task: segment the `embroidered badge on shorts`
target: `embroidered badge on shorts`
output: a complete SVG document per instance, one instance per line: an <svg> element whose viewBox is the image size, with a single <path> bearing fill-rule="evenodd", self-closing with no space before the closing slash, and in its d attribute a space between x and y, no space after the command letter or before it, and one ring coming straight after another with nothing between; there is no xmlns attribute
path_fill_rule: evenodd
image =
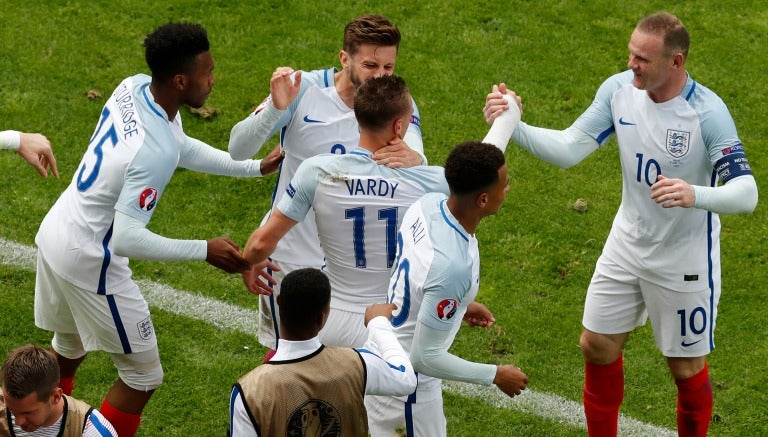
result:
<svg viewBox="0 0 768 437"><path fill-rule="evenodd" d="M152 336L153 332L153 325L150 316L137 323L137 327L139 336L144 340L148 340Z"/></svg>

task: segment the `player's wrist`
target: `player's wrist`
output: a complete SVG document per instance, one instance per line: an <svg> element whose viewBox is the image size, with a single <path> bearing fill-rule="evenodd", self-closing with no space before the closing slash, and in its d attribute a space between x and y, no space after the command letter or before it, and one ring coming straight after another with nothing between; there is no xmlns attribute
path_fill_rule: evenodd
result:
<svg viewBox="0 0 768 437"><path fill-rule="evenodd" d="M21 132L12 130L0 131L0 149L7 149L18 150L20 146L21 140Z"/></svg>

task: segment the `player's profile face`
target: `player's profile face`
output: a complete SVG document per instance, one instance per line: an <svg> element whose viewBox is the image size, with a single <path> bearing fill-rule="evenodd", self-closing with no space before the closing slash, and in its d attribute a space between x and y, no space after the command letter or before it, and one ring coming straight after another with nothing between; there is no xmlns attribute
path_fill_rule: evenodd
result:
<svg viewBox="0 0 768 437"><path fill-rule="evenodd" d="M627 65L633 71L634 75L633 84L636 88L647 91L652 94L656 90L666 85L669 81L672 69L673 59L665 53L664 45L662 36L655 34L635 30L632 34L629 44L629 56Z"/></svg>
<svg viewBox="0 0 768 437"><path fill-rule="evenodd" d="M348 54L347 66L350 80L356 88L369 79L386 75L390 75L394 73L397 51L397 46L380 46L369 44L362 44L358 48L354 55Z"/></svg>
<svg viewBox="0 0 768 437"><path fill-rule="evenodd" d="M37 393L32 393L21 399L15 399L9 396L4 391L4 398L7 408L14 416L16 424L23 430L27 432L32 432L43 426L49 426L53 424L58 417L54 417L55 410L53 407L54 397L52 394L47 400L43 401L38 399Z"/></svg>
<svg viewBox="0 0 768 437"><path fill-rule="evenodd" d="M210 94L215 81L213 72L214 64L211 52L207 51L199 54L196 58L192 69L187 75L189 84L184 95L184 103L191 107L196 108L202 107Z"/></svg>
<svg viewBox="0 0 768 437"><path fill-rule="evenodd" d="M509 177L506 164L498 170L498 179L497 181L488 192L488 202L487 206L489 215L497 213L504 201L509 190Z"/></svg>

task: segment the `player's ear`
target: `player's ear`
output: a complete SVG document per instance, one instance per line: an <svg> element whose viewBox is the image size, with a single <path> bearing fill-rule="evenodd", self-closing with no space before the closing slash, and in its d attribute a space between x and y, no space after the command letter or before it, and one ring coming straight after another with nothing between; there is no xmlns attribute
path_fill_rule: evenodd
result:
<svg viewBox="0 0 768 437"><path fill-rule="evenodd" d="M396 118L392 123L392 132L400 138L402 138L404 133L403 130L403 122L402 118Z"/></svg>
<svg viewBox="0 0 768 437"><path fill-rule="evenodd" d="M179 73L179 74L174 75L172 79L173 86L176 91L183 91L187 85L188 81L187 75L183 74Z"/></svg>
<svg viewBox="0 0 768 437"><path fill-rule="evenodd" d="M487 206L488 202L488 193L484 192L480 192L482 193L479 193L476 199L476 205L480 208L484 208Z"/></svg>
<svg viewBox="0 0 768 437"><path fill-rule="evenodd" d="M339 59L343 69L348 67L350 57L348 53L344 50L341 50L339 54Z"/></svg>

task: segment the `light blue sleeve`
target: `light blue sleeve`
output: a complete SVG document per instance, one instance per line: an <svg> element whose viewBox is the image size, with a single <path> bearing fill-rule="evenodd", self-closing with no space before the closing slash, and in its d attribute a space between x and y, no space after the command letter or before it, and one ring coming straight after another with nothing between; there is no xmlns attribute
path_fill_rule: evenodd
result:
<svg viewBox="0 0 768 437"><path fill-rule="evenodd" d="M419 310L418 321L434 329L445 331L449 331L453 328L458 311L458 306L472 286L471 281L472 274L471 266L460 261L464 259L460 253L447 254L441 253L436 253L424 284L424 296Z"/></svg>
<svg viewBox="0 0 768 437"><path fill-rule="evenodd" d="M303 72L299 93L292 103L284 110L278 110L273 107L271 101L271 95L266 98L249 116L239 122L231 129L228 147L229 155L236 160L243 160L251 158L256 155L267 140L290 123L303 95L310 86L315 85L322 86L329 82L333 85L333 69Z"/></svg>
<svg viewBox="0 0 768 437"><path fill-rule="evenodd" d="M696 84L697 89L693 91L689 103L699 116L702 136L710 157L710 161L714 164L721 158L723 149L742 144L738 136L736 127L732 117L727 107L720 97L706 87Z"/></svg>
<svg viewBox="0 0 768 437"><path fill-rule="evenodd" d="M403 141L413 150L421 155L423 164L426 165L428 162L424 152L420 113L415 101L412 98L413 111L408 128L404 136Z"/></svg>
<svg viewBox="0 0 768 437"><path fill-rule="evenodd" d="M416 327L410 357L416 372L433 377L485 385L492 385L497 369L496 365L471 362L448 352L449 332L431 328L420 321Z"/></svg>
<svg viewBox="0 0 768 437"><path fill-rule="evenodd" d="M612 76L603 82L599 88L592 103L588 108L573 124L573 126L586 133L601 145L615 132L611 106L612 99L614 92L623 85L632 81L633 75L631 70L626 71Z"/></svg>
<svg viewBox="0 0 768 437"><path fill-rule="evenodd" d="M116 210L141 221L145 224L149 222L153 214L157 203L162 196L164 189L170 180L176 168L178 160L178 149L174 147L163 147L158 144L175 144L175 140L161 133L159 139L154 132L163 132L159 129L148 129L145 141L125 170L124 183L120 194L115 206Z"/></svg>
<svg viewBox="0 0 768 437"><path fill-rule="evenodd" d="M323 161L323 156L316 156L306 160L301 163L288 186L285 194L277 205L277 209L290 219L300 222L303 221L312 205L317 187L321 176L324 172L320 168Z"/></svg>

